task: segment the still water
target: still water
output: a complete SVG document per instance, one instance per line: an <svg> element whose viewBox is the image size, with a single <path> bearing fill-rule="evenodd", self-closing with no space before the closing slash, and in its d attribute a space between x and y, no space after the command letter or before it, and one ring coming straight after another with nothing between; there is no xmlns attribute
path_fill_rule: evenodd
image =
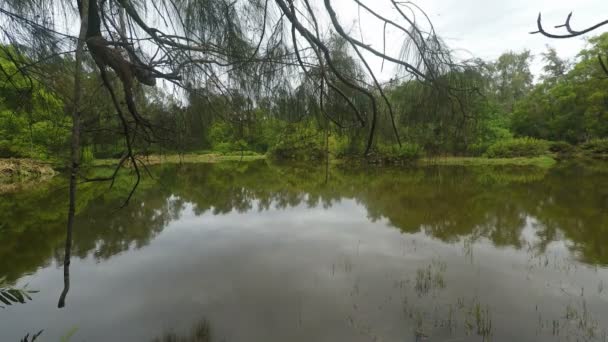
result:
<svg viewBox="0 0 608 342"><path fill-rule="evenodd" d="M608 341L608 166L560 165L550 170L507 167L424 167L413 169L310 168L274 165L261 162L208 164L155 167L127 208L118 209L130 184L124 180L108 191L107 184L84 184L79 196L69 291L64 309L56 307L64 285L62 261L64 252L66 193L63 179L4 195L0 199L0 276L11 286L37 290L30 301L0 308L0 341L16 341L28 334L44 330L38 341L175 341L357 341Z"/></svg>

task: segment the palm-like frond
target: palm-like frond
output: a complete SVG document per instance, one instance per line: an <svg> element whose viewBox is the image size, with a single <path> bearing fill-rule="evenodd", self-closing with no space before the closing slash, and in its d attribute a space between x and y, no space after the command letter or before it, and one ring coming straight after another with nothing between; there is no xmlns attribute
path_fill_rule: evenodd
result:
<svg viewBox="0 0 608 342"><path fill-rule="evenodd" d="M5 308L4 305L9 306L16 304L25 304L29 300L31 301L32 299L30 295L38 292L39 291L30 290L25 287L20 289L9 287L4 278L0 278L0 308Z"/></svg>

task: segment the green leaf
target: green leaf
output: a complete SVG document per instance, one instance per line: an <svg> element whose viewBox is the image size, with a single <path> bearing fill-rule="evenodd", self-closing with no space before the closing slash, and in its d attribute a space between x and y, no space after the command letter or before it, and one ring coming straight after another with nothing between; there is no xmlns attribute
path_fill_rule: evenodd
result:
<svg viewBox="0 0 608 342"><path fill-rule="evenodd" d="M20 290L14 289L12 289L7 292L9 293L15 297L17 298L18 302L23 304L25 303L25 299L23 295Z"/></svg>
<svg viewBox="0 0 608 342"><path fill-rule="evenodd" d="M2 296L3 293L0 292L0 301L7 305L9 305L9 306L13 304Z"/></svg>
<svg viewBox="0 0 608 342"><path fill-rule="evenodd" d="M5 292L1 292L0 295L1 296L3 295L6 299L12 302L18 302L18 298L17 298L12 295L7 291L3 291Z"/></svg>

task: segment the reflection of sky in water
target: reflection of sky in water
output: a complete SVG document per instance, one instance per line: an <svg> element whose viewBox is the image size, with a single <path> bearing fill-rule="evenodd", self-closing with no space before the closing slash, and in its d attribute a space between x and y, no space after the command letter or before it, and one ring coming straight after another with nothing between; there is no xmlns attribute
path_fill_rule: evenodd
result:
<svg viewBox="0 0 608 342"><path fill-rule="evenodd" d="M42 290L31 303L0 311L3 340L17 340L28 332L44 329L44 340L56 340L73 328L79 328L73 340L102 341L148 340L167 330L186 331L200 319L209 319L214 336L231 341L372 341L415 341L415 331L439 341L478 340L478 308L482 313L484 322L491 321L493 341L554 341L585 336L577 327L578 321L564 319L568 306L581 313L585 301L588 326L597 321L596 338L601 341L601 326L608 326L608 293L600 291L601 283L608 283L608 271L577 263L571 256L565 242L552 242L543 254L533 248L538 239L536 219L527 216L520 238L524 248L496 247L483 237L470 245L463 239L448 245L423 233L403 234L382 219L372 223L367 217L367 209L353 200L342 200L326 210L321 207L308 208L304 201L296 207L259 212L257 201L248 212L214 215L209 211L197 217L193 204L185 204L178 220L173 221L146 247L127 251L100 262L91 257L72 260L70 291L65 309L55 309L63 284L62 271L54 264L20 280L19 284L29 283L30 287ZM419 273L429 269L431 280L421 286L417 280ZM559 335L553 336L555 320L560 322Z"/></svg>

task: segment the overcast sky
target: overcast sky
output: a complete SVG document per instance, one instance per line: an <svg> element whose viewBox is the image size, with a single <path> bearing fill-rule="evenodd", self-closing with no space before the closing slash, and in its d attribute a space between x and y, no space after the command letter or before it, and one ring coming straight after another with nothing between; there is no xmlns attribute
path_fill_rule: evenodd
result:
<svg viewBox="0 0 608 342"><path fill-rule="evenodd" d="M505 0L501 1L491 0L416 0L415 3L424 9L431 19L437 32L448 44L453 49L459 49L459 56L473 56L485 59L494 59L507 50L521 51L528 48L535 56L544 51L547 44L555 47L561 56L573 58L584 45L584 40L580 38L561 40L554 40L538 35L530 35L529 32L536 29L536 20L538 13L542 12L546 29L563 23L569 12L574 12L572 23L575 30L608 19L608 0ZM357 6L350 0L333 0L332 3L338 14L343 25L359 33L358 14ZM361 15L361 26L364 41L382 49L382 23L369 16ZM386 16L404 24L392 7L390 0L365 0L363 2ZM393 55L401 43L398 35L391 35L391 41L387 45L393 48ZM537 74L540 70L540 57L537 57L532 69ZM391 76L394 69L382 73L383 80ZM607 31L608 26L596 32L596 34ZM379 68L379 61L374 61L375 68Z"/></svg>

